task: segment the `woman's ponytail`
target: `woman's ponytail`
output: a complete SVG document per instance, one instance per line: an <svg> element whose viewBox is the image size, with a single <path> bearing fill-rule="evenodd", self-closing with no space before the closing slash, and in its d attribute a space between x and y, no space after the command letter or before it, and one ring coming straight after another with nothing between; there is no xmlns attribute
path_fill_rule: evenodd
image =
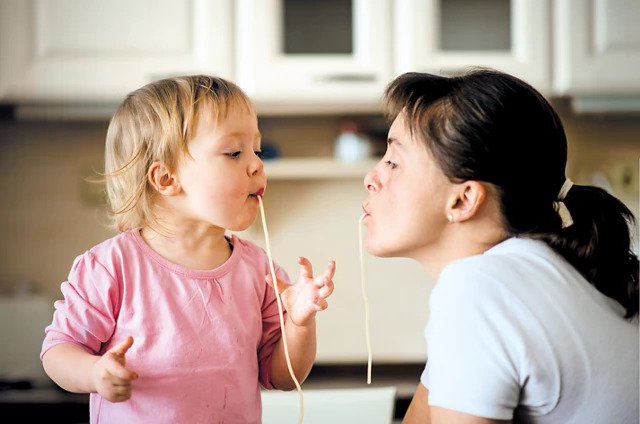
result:
<svg viewBox="0 0 640 424"><path fill-rule="evenodd" d="M638 258L631 250L630 226L635 229L635 220L631 211L620 201L602 189L591 186L574 185L565 197L564 202L571 215L573 224L554 233L529 234L529 236L545 241L569 262L590 282L601 292L619 302L626 309L626 318L631 318L638 314L638 288L639 266Z"/></svg>

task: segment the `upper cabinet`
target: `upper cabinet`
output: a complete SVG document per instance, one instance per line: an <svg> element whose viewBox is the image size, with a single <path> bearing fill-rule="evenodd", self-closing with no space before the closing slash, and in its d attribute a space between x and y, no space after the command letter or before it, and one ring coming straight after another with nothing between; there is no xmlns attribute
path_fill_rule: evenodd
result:
<svg viewBox="0 0 640 424"><path fill-rule="evenodd" d="M629 0L275 0L0 0L0 101L38 107L47 103L114 104L125 94L153 80L172 75L200 73L215 74L235 81L252 97L261 113L377 112L384 88L394 76L410 71L451 75L479 65L494 68L521 77L547 95L600 96L640 95L640 0Z"/></svg>
<svg viewBox="0 0 640 424"><path fill-rule="evenodd" d="M170 75L204 72L231 77L232 55L232 0L1 0L0 5L0 97L3 101L27 102L40 101L118 101L128 92L156 79Z"/></svg>
<svg viewBox="0 0 640 424"><path fill-rule="evenodd" d="M621 95L640 94L640 0L555 0L554 16L555 52L555 68L554 87L557 93L575 95Z"/></svg>
<svg viewBox="0 0 640 424"><path fill-rule="evenodd" d="M412 71L428 72L439 74L454 74L475 66L491 67L520 77L545 93L551 87L550 66L550 15L548 0L395 0L394 43L396 74Z"/></svg>
<svg viewBox="0 0 640 424"><path fill-rule="evenodd" d="M391 4L389 0L324 0L320 2L312 2L296 0L236 0L236 80L259 104L265 102L276 108L283 104L325 103L329 105L367 105L376 104L391 76Z"/></svg>

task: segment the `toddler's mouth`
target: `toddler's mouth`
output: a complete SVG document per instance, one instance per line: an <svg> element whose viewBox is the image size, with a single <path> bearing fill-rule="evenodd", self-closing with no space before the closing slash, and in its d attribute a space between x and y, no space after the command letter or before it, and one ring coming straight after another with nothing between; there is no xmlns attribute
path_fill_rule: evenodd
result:
<svg viewBox="0 0 640 424"><path fill-rule="evenodd" d="M249 197L256 198L259 196L262 197L264 193L264 188L260 188L257 192L250 194Z"/></svg>

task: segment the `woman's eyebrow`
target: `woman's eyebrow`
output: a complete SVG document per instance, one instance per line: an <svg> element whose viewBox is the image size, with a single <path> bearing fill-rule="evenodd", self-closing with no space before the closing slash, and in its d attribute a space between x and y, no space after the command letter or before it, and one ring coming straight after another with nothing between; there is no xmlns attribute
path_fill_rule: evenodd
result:
<svg viewBox="0 0 640 424"><path fill-rule="evenodd" d="M398 139L397 139L393 137L388 137L387 142L388 145L394 144L398 146L402 146L402 143L399 142Z"/></svg>

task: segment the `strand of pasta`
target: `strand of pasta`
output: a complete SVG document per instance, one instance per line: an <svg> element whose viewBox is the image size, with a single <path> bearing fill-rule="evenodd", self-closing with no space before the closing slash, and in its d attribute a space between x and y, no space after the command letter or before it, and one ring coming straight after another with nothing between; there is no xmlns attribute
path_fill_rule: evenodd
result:
<svg viewBox="0 0 640 424"><path fill-rule="evenodd" d="M290 375L295 385L299 395L300 403L300 412L298 420L298 424L302 424L304 415L304 396L300 385L293 371L288 350L288 346L286 338L282 305L277 286L278 286L270 247L270 243L263 203L262 196L257 196L259 203L267 253L272 280L277 302L279 316L285 356L287 367Z"/></svg>
<svg viewBox="0 0 640 424"><path fill-rule="evenodd" d="M369 304L366 291L365 271L364 262L363 239L362 222L366 215L367 214L363 214L358 221L359 244L360 262L360 269L362 292L365 310L365 331L368 356L367 375L367 384L371 384L372 360L372 354L370 334L370 327L369 323L370 319L369 314Z"/></svg>

